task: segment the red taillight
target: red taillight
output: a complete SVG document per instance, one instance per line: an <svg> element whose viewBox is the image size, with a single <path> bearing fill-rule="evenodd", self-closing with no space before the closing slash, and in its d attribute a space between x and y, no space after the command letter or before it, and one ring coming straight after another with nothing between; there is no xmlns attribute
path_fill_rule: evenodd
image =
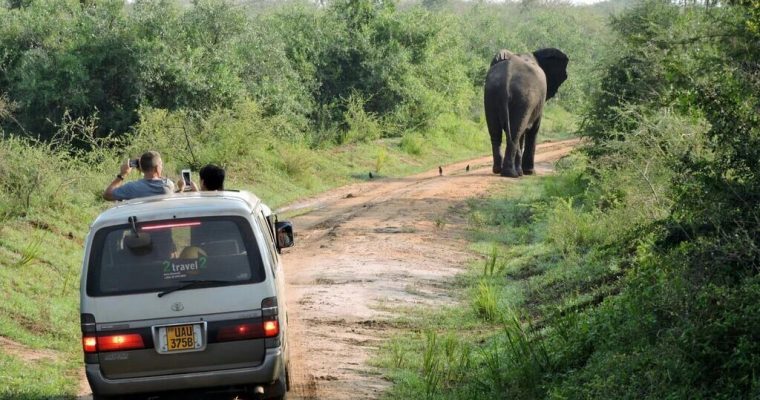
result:
<svg viewBox="0 0 760 400"><path fill-rule="evenodd" d="M93 353L97 351L97 341L96 337L84 337L82 340L83 345L83 349L85 353Z"/></svg>
<svg viewBox="0 0 760 400"><path fill-rule="evenodd" d="M135 349L140 349L145 347L142 338L140 334L124 334L120 335L114 335L95 337L93 336L83 337L83 348L85 353L93 353L97 351L111 351Z"/></svg>
<svg viewBox="0 0 760 400"><path fill-rule="evenodd" d="M223 327L219 328L217 335L217 341L229 341L251 339L273 337L279 335L279 326L277 321L264 321L260 323L248 323Z"/></svg>
<svg viewBox="0 0 760 400"><path fill-rule="evenodd" d="M123 350L144 348L142 337L138 334L127 334L123 335L117 335L98 337L98 347L99 351L106 351Z"/></svg>
<svg viewBox="0 0 760 400"><path fill-rule="evenodd" d="M264 324L264 333L265 337L273 337L278 335L279 333L279 325L277 321L276 320L272 320L270 321L265 321Z"/></svg>
<svg viewBox="0 0 760 400"><path fill-rule="evenodd" d="M217 336L217 340L222 341L240 340L260 337L261 329L259 324L249 323L219 328Z"/></svg>

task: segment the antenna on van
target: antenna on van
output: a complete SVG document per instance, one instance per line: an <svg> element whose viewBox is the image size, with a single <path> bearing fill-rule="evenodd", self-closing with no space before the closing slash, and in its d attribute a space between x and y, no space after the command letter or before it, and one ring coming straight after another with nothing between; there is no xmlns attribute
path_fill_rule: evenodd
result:
<svg viewBox="0 0 760 400"><path fill-rule="evenodd" d="M135 235L138 235L138 233L136 225L136 217L134 216L130 216L128 219L128 220L131 225L132 230Z"/></svg>
<svg viewBox="0 0 760 400"><path fill-rule="evenodd" d="M134 235L127 235L124 239L124 245L131 250L134 254L143 255L150 253L152 246L151 236L146 232L139 233L136 226L137 217L131 215L128 219Z"/></svg>
<svg viewBox="0 0 760 400"><path fill-rule="evenodd" d="M187 129L184 123L183 123L182 127L183 129L184 135L186 139L187 146L193 161L193 167L195 168L199 168L198 163L193 152L192 146L189 137L189 133L188 135Z"/></svg>

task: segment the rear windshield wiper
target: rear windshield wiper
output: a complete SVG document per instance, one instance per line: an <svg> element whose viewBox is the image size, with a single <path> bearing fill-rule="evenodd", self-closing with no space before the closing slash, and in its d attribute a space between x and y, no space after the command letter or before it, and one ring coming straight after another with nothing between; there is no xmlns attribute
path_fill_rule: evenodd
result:
<svg viewBox="0 0 760 400"><path fill-rule="evenodd" d="M158 293L158 297L162 297L175 291L187 289L207 284L229 283L233 281L223 280L183 280L179 282L183 283L183 284L166 290Z"/></svg>

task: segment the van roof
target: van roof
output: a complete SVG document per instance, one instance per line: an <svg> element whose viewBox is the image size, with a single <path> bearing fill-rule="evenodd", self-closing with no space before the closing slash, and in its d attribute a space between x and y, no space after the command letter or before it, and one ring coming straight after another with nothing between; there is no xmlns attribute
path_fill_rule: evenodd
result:
<svg viewBox="0 0 760 400"><path fill-rule="evenodd" d="M130 216L137 216L137 222L172 218L184 218L197 216L232 215L248 215L260 203L260 199L252 193L244 191L203 191L199 192L187 192L138 198L118 203L100 214L92 224L91 229L112 225L125 224Z"/></svg>

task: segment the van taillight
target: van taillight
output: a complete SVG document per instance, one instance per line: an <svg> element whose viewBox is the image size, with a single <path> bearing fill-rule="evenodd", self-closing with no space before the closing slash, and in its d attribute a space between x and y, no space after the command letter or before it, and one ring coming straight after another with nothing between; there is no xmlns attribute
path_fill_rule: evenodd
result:
<svg viewBox="0 0 760 400"><path fill-rule="evenodd" d="M97 351L97 339L98 338L94 337L89 336L91 337L85 337L82 339L83 345L83 349L85 353L93 353Z"/></svg>
<svg viewBox="0 0 760 400"><path fill-rule="evenodd" d="M278 321L274 320L269 320L271 321L264 321L264 333L265 337L273 337L278 335L279 333L279 326Z"/></svg>
<svg viewBox="0 0 760 400"><path fill-rule="evenodd" d="M217 341L226 341L250 339L258 337L261 330L259 324L251 323L223 327L219 329L217 336Z"/></svg>
<svg viewBox="0 0 760 400"><path fill-rule="evenodd" d="M252 339L267 338L279 335L279 326L277 321L266 320L266 321L251 323L246 323L235 325L227 326L219 328L218 332L216 337L217 341L230 341Z"/></svg>
<svg viewBox="0 0 760 400"><path fill-rule="evenodd" d="M83 339L83 348L85 353L93 353L99 351L113 351L145 348L144 343L140 334L121 334L123 335L93 336L85 336Z"/></svg>

